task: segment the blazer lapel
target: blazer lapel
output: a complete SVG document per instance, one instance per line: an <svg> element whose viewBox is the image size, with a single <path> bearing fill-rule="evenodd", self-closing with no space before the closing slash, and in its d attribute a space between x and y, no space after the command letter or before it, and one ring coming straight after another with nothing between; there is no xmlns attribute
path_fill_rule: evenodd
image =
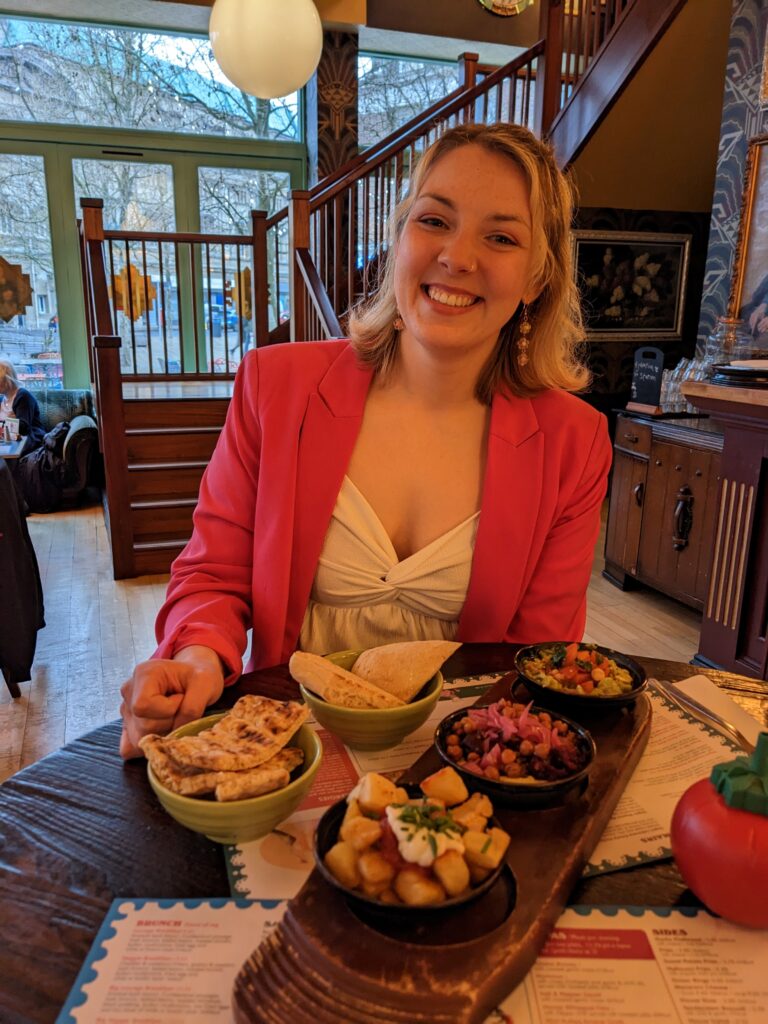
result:
<svg viewBox="0 0 768 1024"><path fill-rule="evenodd" d="M320 383L316 392L310 395L299 441L297 467L293 547L289 604L286 618L283 655L286 660L294 650L300 631L325 537L338 494L342 484L360 428L365 402L372 378L371 370L359 366L354 351L348 346L332 364Z"/></svg>
<svg viewBox="0 0 768 1024"><path fill-rule="evenodd" d="M536 523L542 489L544 440L531 401L499 393L493 400L480 519L475 544L469 588L458 626L457 639L478 642L502 642L522 596L523 576Z"/></svg>

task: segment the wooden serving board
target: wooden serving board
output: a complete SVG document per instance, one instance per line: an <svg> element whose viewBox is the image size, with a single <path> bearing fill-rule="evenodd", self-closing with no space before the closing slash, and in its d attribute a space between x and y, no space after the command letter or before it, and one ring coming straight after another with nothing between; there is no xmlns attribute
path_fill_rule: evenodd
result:
<svg viewBox="0 0 768 1024"><path fill-rule="evenodd" d="M531 967L581 875L643 751L650 733L651 709L649 698L642 694L632 707L579 717L595 738L597 753L585 792L571 795L564 804L544 810L515 810L496 805L495 814L511 837L506 869L494 887L480 899L454 912L425 912L417 924L361 914L315 870L297 896L291 901L280 924L243 965L233 988L233 1011L237 1024L460 1024L479 1024L520 982ZM434 749L426 752L400 781L417 782L442 765ZM497 682L478 703L488 703L509 694L513 674Z"/></svg>

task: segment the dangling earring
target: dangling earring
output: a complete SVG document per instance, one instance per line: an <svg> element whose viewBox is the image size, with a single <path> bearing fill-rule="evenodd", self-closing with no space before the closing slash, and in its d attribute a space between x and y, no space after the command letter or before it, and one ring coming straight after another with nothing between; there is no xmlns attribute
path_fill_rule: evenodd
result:
<svg viewBox="0 0 768 1024"><path fill-rule="evenodd" d="M404 329L405 325L403 320L398 311L393 322L394 330L400 332Z"/></svg>
<svg viewBox="0 0 768 1024"><path fill-rule="evenodd" d="M521 318L518 325L517 354L517 362L519 367L523 367L529 362L528 351L530 342L531 324L528 315L528 306L524 304Z"/></svg>

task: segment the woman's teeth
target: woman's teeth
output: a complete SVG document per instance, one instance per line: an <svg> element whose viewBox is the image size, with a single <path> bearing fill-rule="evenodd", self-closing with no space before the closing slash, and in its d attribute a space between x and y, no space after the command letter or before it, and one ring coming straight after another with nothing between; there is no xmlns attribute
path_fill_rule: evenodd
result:
<svg viewBox="0 0 768 1024"><path fill-rule="evenodd" d="M446 292L439 288L431 286L426 289L429 299L445 305L457 307L466 307L471 305L478 301L477 297L473 297L468 295L460 295Z"/></svg>

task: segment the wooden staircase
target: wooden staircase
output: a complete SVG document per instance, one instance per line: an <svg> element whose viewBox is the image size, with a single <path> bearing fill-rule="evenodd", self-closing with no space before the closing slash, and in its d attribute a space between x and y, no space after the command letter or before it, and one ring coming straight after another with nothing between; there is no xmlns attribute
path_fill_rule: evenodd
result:
<svg viewBox="0 0 768 1024"><path fill-rule="evenodd" d="M104 502L116 579L165 572L190 537L199 484L224 423L236 367L247 348L288 340L341 337L343 312L366 294L385 239L384 225L418 155L446 128L462 122L514 120L550 137L563 165L572 160L686 0L541 0L541 40L500 70L480 67L472 53L460 57L461 87L309 191L294 191L289 208L270 217L254 211L250 237L104 231L99 200L83 200L81 249L90 360L106 477ZM211 299L213 274L228 287L238 327L214 323ZM286 292L286 266L290 285L290 324L280 320L278 300Z"/></svg>

